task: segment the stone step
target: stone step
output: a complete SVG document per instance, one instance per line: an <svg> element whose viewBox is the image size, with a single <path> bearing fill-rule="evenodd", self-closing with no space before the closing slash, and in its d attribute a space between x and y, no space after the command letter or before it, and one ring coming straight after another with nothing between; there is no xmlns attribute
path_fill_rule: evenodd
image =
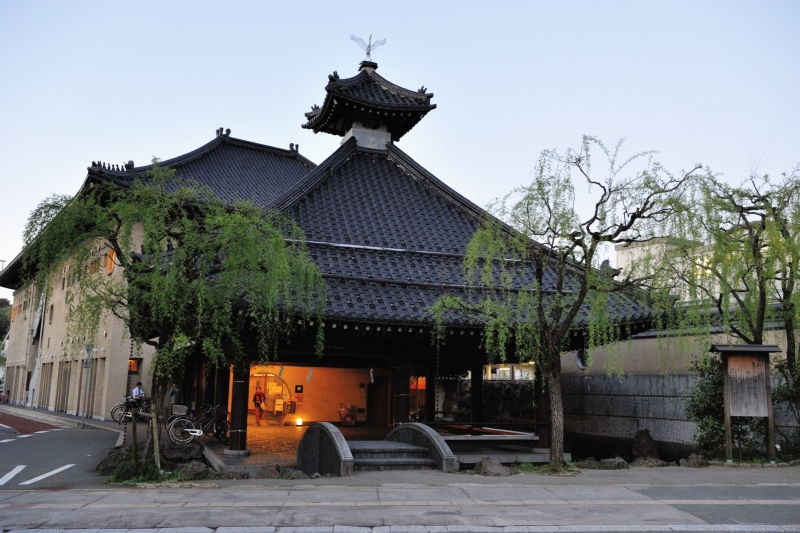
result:
<svg viewBox="0 0 800 533"><path fill-rule="evenodd" d="M425 458L374 458L370 459L354 459L354 470L363 471L404 470L427 469L435 469L437 466L435 461Z"/></svg>
<svg viewBox="0 0 800 533"><path fill-rule="evenodd" d="M423 449L422 451L398 451L394 452L378 451L371 452L357 451L353 451L351 450L354 460L365 459L380 459L403 458L426 458L427 452Z"/></svg>
<svg viewBox="0 0 800 533"><path fill-rule="evenodd" d="M427 449L422 447L400 442L388 441L348 441L347 443L354 457L356 453L427 453Z"/></svg>

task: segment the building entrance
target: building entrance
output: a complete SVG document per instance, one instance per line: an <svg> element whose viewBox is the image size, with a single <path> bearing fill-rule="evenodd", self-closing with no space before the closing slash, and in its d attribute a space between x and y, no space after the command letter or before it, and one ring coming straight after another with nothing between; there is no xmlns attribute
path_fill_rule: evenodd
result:
<svg viewBox="0 0 800 533"><path fill-rule="evenodd" d="M258 388L263 393L262 416L266 426L304 426L314 422L330 422L339 425L366 425L368 412L367 397L371 379L369 369L332 368L270 364L268 365L251 365L249 383L249 396L248 426L256 426L257 407L253 401Z"/></svg>

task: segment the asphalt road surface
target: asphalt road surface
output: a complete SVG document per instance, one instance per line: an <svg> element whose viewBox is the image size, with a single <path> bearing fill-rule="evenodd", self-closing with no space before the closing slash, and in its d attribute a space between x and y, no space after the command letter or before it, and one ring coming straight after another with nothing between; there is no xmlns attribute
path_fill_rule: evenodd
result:
<svg viewBox="0 0 800 533"><path fill-rule="evenodd" d="M112 432L93 429L64 428L7 414L0 412L0 490L61 489L104 487L104 478L98 477L94 471L95 467L114 445L118 437Z"/></svg>

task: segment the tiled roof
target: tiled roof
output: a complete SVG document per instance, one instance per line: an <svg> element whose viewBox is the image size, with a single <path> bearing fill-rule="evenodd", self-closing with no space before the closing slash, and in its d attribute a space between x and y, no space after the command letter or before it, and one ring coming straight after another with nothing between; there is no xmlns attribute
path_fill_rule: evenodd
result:
<svg viewBox="0 0 800 533"><path fill-rule="evenodd" d="M388 130L392 135L392 140L397 141L415 125L429 111L437 107L429 102L434 94L425 92L424 88L414 91L397 86L373 71L364 69L352 78L340 79L336 73L329 76L329 84L325 87L326 95L322 107L314 106L311 112L305 114L307 121L303 128L312 129L315 133L321 131L341 136L350 128L354 119L366 119L372 121L382 121L388 123Z"/></svg>
<svg viewBox="0 0 800 533"><path fill-rule="evenodd" d="M227 200L248 199L267 208L276 208L291 215L304 232L312 259L319 267L328 285L329 297L327 315L328 319L400 324L431 324L433 318L425 312L441 295L450 294L473 300L488 289L465 282L462 264L467 245L486 216L486 212L443 183L391 143L382 152L359 148L352 137L317 167L293 150L281 150L220 135L212 142L188 154L161 163L177 170L181 176L199 181ZM645 322L652 311L626 294L615 294L610 297L611 315L622 322ZM95 163L90 169L89 178L108 180L123 186L130 186L136 177L143 176L150 166L118 171ZM530 271L521 272L513 287L521 290L532 281ZM451 325L469 326L471 321L452 314L447 320ZM545 275L545 291L554 285L555 272ZM577 317L580 323L586 323L586 312ZM567 290L575 282L567 280Z"/></svg>
<svg viewBox="0 0 800 533"><path fill-rule="evenodd" d="M238 201L251 201L258 205L266 207L298 182L315 167L313 163L300 155L296 149L285 150L229 137L225 135L218 135L215 139L200 148L182 156L161 162L162 166L176 169L179 176L209 187L221 198L229 202ZM137 167L130 171L107 168L95 163L89 170L90 177L111 181L122 186L131 186L135 179L143 177L152 165Z"/></svg>
<svg viewBox="0 0 800 533"><path fill-rule="evenodd" d="M450 294L473 300L488 288L465 284L462 264L467 244L486 215L484 211L445 185L392 144L382 153L357 148L355 141L351 139L273 205L292 216L305 233L312 259L320 268L328 284L329 300L327 315L329 319L408 324L432 323L432 317L425 312L441 295ZM613 314L622 321L642 321L648 318L649 310L626 295L615 295L612 299ZM521 275L514 285L518 290L534 281L530 269L523 273L520 268ZM454 325L470 325L470 320L453 315L447 321ZM556 274L551 271L545 278L545 283L553 288ZM587 319L585 312L579 320Z"/></svg>

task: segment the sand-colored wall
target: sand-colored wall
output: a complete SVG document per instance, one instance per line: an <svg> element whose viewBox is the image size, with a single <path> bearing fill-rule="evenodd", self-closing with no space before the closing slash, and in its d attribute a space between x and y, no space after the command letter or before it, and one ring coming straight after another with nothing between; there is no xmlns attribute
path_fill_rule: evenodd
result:
<svg viewBox="0 0 800 533"><path fill-rule="evenodd" d="M642 338L619 342L609 348L597 349L593 351L590 363L585 370L579 369L575 361L575 352L566 352L562 354L562 373L566 375L600 376L607 375L691 375L689 366L694 356L708 353L711 344L740 344L738 340L726 335L714 335L710 337L697 338L689 337ZM785 352L786 336L783 330L772 330L765 333L765 344L776 344Z"/></svg>
<svg viewBox="0 0 800 533"><path fill-rule="evenodd" d="M97 336L93 340L92 367L88 375L89 391L86 395L87 372L83 365L87 357L84 347L85 340L69 337L69 325L67 321L67 299L71 284L72 266L66 263L58 275L54 276L47 299L43 307L43 317L38 338L31 342L30 334L40 296L33 296L35 287L31 286L15 292L13 306L28 301L27 312L16 314L12 327L8 347L7 367L12 377L14 392L11 399L16 403L27 403L35 407L51 410L64 410L68 413L82 413L86 402L89 414L96 418L109 418L110 408L132 389L132 384L141 379L147 394L151 393L150 367L153 349L145 345L138 356L143 358L139 376L128 376L128 359L132 353L130 338L122 321L109 314L102 319ZM102 273L118 281L122 278L123 270L117 265L110 274ZM25 382L29 371L32 377L29 391L25 393ZM138 227L134 232L134 243L141 242L141 232ZM105 253L106 249L97 249L96 254L100 259Z"/></svg>

